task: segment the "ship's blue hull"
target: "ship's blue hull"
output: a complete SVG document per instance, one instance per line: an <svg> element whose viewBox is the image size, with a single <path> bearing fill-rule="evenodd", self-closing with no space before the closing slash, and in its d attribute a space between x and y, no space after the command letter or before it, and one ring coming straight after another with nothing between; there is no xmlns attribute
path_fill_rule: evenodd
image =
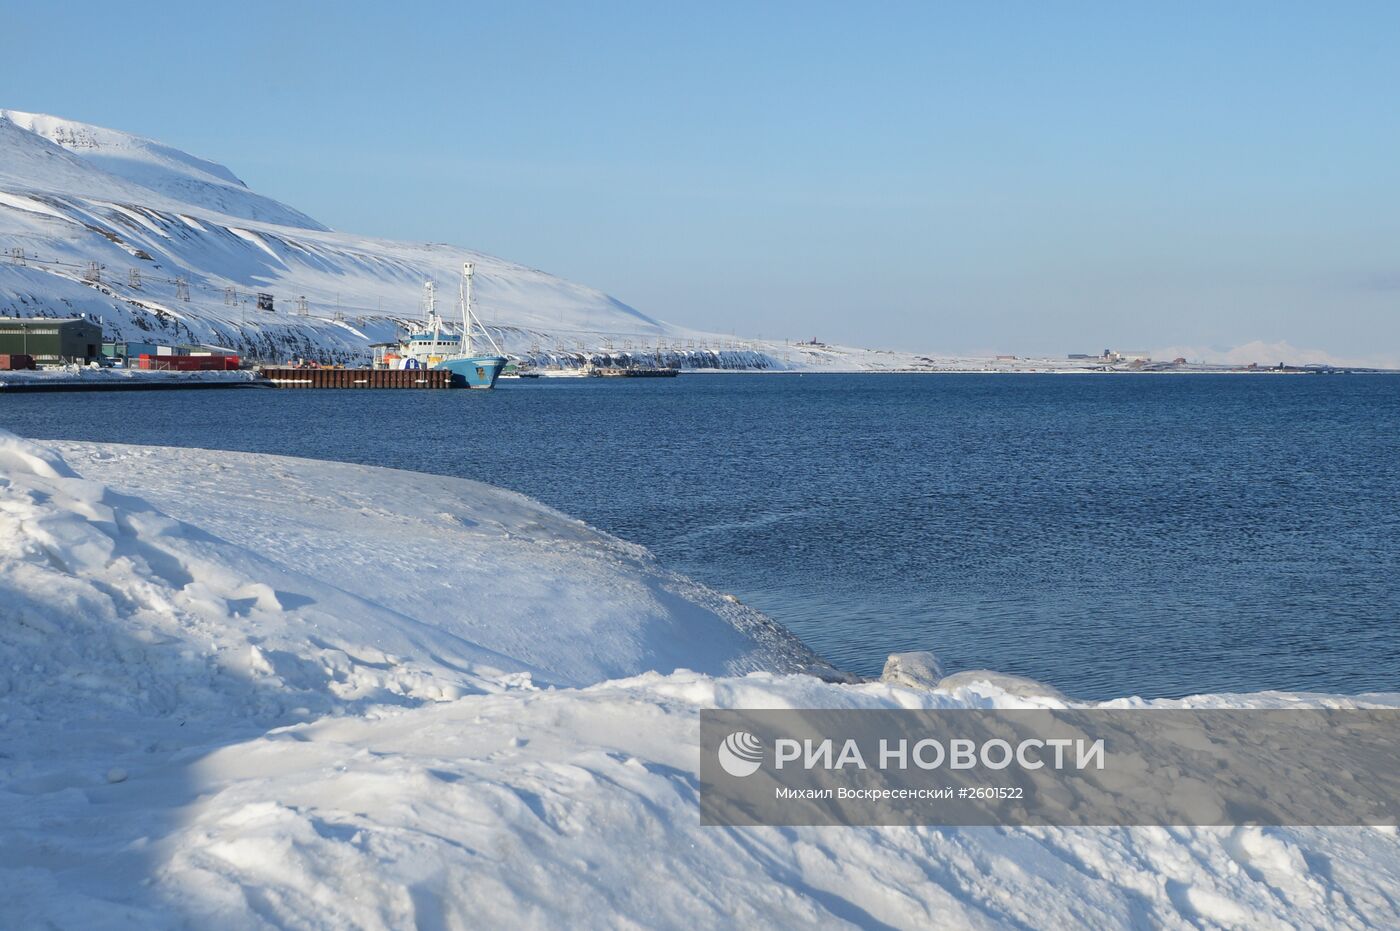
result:
<svg viewBox="0 0 1400 931"><path fill-rule="evenodd" d="M452 372L454 385L461 387L491 389L509 360L499 356L480 356L476 357L449 359L432 367L439 369L446 369Z"/></svg>

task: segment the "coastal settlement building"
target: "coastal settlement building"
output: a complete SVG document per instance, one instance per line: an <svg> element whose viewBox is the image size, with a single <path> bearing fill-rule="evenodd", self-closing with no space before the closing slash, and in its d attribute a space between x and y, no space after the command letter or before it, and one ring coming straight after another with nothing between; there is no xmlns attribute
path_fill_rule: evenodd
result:
<svg viewBox="0 0 1400 931"><path fill-rule="evenodd" d="M1069 353L1067 359L1075 361L1084 361L1095 360L1107 363L1129 362L1136 363L1145 363L1151 361L1150 355L1147 351L1106 349L1098 356L1085 353Z"/></svg>
<svg viewBox="0 0 1400 931"><path fill-rule="evenodd" d="M100 357L103 333L100 326L86 319L18 318L0 317L0 355L29 355L40 365L53 365L71 362L85 363Z"/></svg>

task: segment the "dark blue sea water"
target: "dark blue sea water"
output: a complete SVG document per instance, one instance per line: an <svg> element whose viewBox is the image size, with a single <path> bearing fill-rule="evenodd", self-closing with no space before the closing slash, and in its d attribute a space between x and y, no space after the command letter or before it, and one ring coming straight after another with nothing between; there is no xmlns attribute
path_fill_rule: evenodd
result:
<svg viewBox="0 0 1400 931"><path fill-rule="evenodd" d="M236 449L377 464L469 477L518 489L652 550L664 561L775 616L833 662L861 674L877 674L889 651L932 649L953 669L983 667L1032 676L1086 698L1277 688L1350 692L1400 689L1400 376L714 376L660 380L548 380L505 383L495 392L244 391L0 396L0 426L29 436Z"/></svg>

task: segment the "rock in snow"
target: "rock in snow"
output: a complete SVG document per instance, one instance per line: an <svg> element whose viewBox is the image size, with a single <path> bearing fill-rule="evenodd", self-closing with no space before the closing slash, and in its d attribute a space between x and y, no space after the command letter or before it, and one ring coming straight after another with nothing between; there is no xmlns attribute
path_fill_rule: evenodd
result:
<svg viewBox="0 0 1400 931"><path fill-rule="evenodd" d="M929 662L909 689L898 683L834 684L804 672L834 672L773 622L659 566L644 552L521 496L467 481L357 466L240 454L68 443L40 445L0 434L0 909L1 927L207 928L704 927L799 925L886 927L1363 926L1393 922L1400 858L1395 831L1372 829L1121 829L701 828L697 805L698 708L1064 707L1054 693L1017 694L982 674L928 688ZM1163 701L1116 700L1115 707L1397 707L1400 697L1266 694Z"/></svg>
<svg viewBox="0 0 1400 931"><path fill-rule="evenodd" d="M898 686L929 689L936 687L944 675L944 668L934 653L926 651L909 652L890 654L883 669L880 681Z"/></svg>

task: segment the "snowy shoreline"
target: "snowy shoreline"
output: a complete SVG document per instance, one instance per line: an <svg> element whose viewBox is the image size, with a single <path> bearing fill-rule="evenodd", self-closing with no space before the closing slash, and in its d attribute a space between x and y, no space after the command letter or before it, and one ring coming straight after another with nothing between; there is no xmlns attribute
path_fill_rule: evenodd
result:
<svg viewBox="0 0 1400 931"><path fill-rule="evenodd" d="M185 372L100 368L70 365L43 369L0 372L0 392L83 390L118 390L263 387L253 371L195 371Z"/></svg>
<svg viewBox="0 0 1400 931"><path fill-rule="evenodd" d="M126 927L640 926L685 928L745 925L1302 927L1388 924L1400 895L1400 846L1394 829L1231 828L999 829L701 828L696 804L699 708L1400 707L1400 695L1251 694L1086 703L987 673L962 673L929 686L896 682L838 683L839 674L772 620L661 566L647 553L530 499L476 482L369 467L261 455L83 443L32 443L0 432L0 716L7 737L0 772L0 924Z"/></svg>

